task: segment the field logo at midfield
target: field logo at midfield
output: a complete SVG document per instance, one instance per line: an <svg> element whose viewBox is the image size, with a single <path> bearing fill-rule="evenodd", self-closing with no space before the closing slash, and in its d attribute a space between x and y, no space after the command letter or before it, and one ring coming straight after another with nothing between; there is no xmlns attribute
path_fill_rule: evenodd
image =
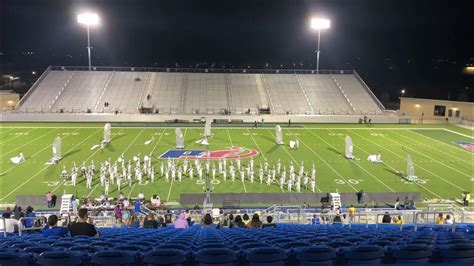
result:
<svg viewBox="0 0 474 266"><path fill-rule="evenodd" d="M228 149L211 151L201 150L169 150L162 154L160 158L165 159L169 158L174 159L202 160L206 160L208 159L212 160L221 159L226 159L249 158L257 155L258 151L251 149L243 147L234 146Z"/></svg>
<svg viewBox="0 0 474 266"><path fill-rule="evenodd" d="M457 144L466 150L471 151L469 152L474 152L474 143L462 141L459 141L455 143Z"/></svg>

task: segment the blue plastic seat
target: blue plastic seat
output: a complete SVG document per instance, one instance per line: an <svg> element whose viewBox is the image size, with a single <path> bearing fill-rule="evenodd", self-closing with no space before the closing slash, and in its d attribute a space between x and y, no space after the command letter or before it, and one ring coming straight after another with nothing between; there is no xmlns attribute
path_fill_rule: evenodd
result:
<svg viewBox="0 0 474 266"><path fill-rule="evenodd" d="M285 261L286 261L288 256L286 251L282 249L273 247L262 247L258 248L254 248L246 251L245 258L249 265L262 265L260 266L268 265L281 266L285 265Z"/></svg>
<svg viewBox="0 0 474 266"><path fill-rule="evenodd" d="M359 245L349 248L344 251L344 257L349 264L375 265L380 264L381 260L385 255L385 250L381 247L377 245Z"/></svg>
<svg viewBox="0 0 474 266"><path fill-rule="evenodd" d="M40 254L37 260L37 264L39 265L43 265L47 266L49 265L53 266L60 265L80 265L82 262L81 257L73 254L69 252L57 251L47 251Z"/></svg>
<svg viewBox="0 0 474 266"><path fill-rule="evenodd" d="M457 244L453 245L450 245L444 248L440 249L440 255L443 259L443 262L454 265L474 265L474 244Z"/></svg>
<svg viewBox="0 0 474 266"><path fill-rule="evenodd" d="M225 248L207 248L199 251L195 254L195 262L199 265L216 265L214 264L223 265L232 265L236 262L238 258L237 253L229 249Z"/></svg>
<svg viewBox="0 0 474 266"><path fill-rule="evenodd" d="M392 252L392 256L396 259L396 263L407 264L412 264L429 263L429 257L433 255L433 251L431 247L427 245L419 244L407 244L409 245L395 247L395 248Z"/></svg>
<svg viewBox="0 0 474 266"><path fill-rule="evenodd" d="M300 266L307 265L332 265L334 260L336 256L336 250L326 245L318 245L314 246L301 248L298 248L294 250L296 256L296 260Z"/></svg>
<svg viewBox="0 0 474 266"><path fill-rule="evenodd" d="M1 253L0 251L0 265L7 265L24 266L28 266L29 262L29 257L24 255L19 254L14 252L6 252L2 251Z"/></svg>
<svg viewBox="0 0 474 266"><path fill-rule="evenodd" d="M134 263L134 259L132 256L125 252L119 251L108 250L106 251L100 251L94 254L91 258L91 262L95 264L102 265L110 266L119 265L130 265Z"/></svg>
<svg viewBox="0 0 474 266"><path fill-rule="evenodd" d="M154 265L174 265L176 266L181 265L185 265L188 261L186 254L183 251L175 249L158 249L160 250L155 250L145 254L143 260L144 263Z"/></svg>

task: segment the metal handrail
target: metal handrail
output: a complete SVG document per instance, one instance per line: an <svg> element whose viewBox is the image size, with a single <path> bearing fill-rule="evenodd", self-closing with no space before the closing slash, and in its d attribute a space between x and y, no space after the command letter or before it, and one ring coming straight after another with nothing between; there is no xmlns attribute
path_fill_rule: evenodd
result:
<svg viewBox="0 0 474 266"><path fill-rule="evenodd" d="M380 227L379 226L379 224L387 224L385 223L379 222L379 217L382 217L387 214L388 215L392 216L393 215L403 215L404 222L400 224L400 230L404 229L403 228L403 226L406 222L405 217L403 212L391 212L387 213L380 213L376 214L376 228ZM396 224L391 223L387 225L398 225Z"/></svg>
<svg viewBox="0 0 474 266"><path fill-rule="evenodd" d="M419 219L418 219L420 215L429 215L433 214L433 221L432 225L439 226L446 226L445 224L441 225L439 225L435 224L434 220L436 219L436 215L437 215L441 212L420 212L415 214L414 226L414 230L417 231L418 227L418 225L426 224L428 223L418 223ZM441 214L450 214L453 220L453 224L451 225L452 231L453 233L455 230L456 226L456 222L455 217L453 212L449 211L448 212L444 212Z"/></svg>
<svg viewBox="0 0 474 266"><path fill-rule="evenodd" d="M244 69L240 68L234 69L203 68L181 68L159 67L119 67L99 66L95 66L91 71L120 71L143 72L178 72L201 73L236 73L234 74L243 73L264 73L287 74L316 74L316 71L312 69L260 69ZM50 66L52 70L82 70L87 71L89 70L87 66ZM356 70L319 70L319 74L353 74Z"/></svg>
<svg viewBox="0 0 474 266"><path fill-rule="evenodd" d="M45 224L46 224L47 220L45 216L38 216L34 217L21 217L18 221L18 232L19 236L21 236L23 231L32 231L39 230L43 229ZM23 222L26 220L33 220L33 226L31 227L24 227ZM35 227L34 225L35 221L43 221L43 224L40 226Z"/></svg>
<svg viewBox="0 0 474 266"><path fill-rule="evenodd" d="M383 105L378 99L372 91L361 77L354 69L353 74L356 78L362 85L373 99L375 100L377 105L381 108L382 111L385 111L385 107Z"/></svg>

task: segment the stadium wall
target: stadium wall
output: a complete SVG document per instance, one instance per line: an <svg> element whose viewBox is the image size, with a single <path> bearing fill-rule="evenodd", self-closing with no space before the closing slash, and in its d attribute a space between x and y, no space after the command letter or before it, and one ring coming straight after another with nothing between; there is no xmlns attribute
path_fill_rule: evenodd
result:
<svg viewBox="0 0 474 266"><path fill-rule="evenodd" d="M418 119L431 120L446 120L447 117L448 120L465 118L466 119L474 119L474 103L470 102L447 101L445 100L421 99L417 98L400 97L400 114ZM444 113L440 112L444 107ZM434 106L438 106L437 110ZM458 111L458 116L455 115Z"/></svg>
<svg viewBox="0 0 474 266"><path fill-rule="evenodd" d="M291 119L291 123L358 123L360 115L211 115L207 116L203 115L155 115L133 114L43 114L32 114L10 113L2 113L0 119L4 122L163 122L175 120L182 120L190 122L199 121L203 118L225 120L238 120L247 123L261 122L262 121L272 123L287 123ZM386 115L371 115L372 123L400 123L399 117Z"/></svg>
<svg viewBox="0 0 474 266"><path fill-rule="evenodd" d="M274 204L296 204L300 205L305 202L315 204L313 203L319 204L322 198L327 197L327 193L217 193L211 195L211 201L215 204L223 204L227 202L232 202L242 204L253 204L257 203L273 205ZM416 202L422 201L420 192L410 192L390 193L386 193L365 193L364 202L369 203L377 202L381 204L389 202L394 202L398 196L403 201L405 197L412 198ZM185 205L193 205L197 203L202 203L206 196L206 194L200 193L192 194L182 193L180 196L180 204ZM357 198L356 193L341 193L341 203L346 204L357 203Z"/></svg>

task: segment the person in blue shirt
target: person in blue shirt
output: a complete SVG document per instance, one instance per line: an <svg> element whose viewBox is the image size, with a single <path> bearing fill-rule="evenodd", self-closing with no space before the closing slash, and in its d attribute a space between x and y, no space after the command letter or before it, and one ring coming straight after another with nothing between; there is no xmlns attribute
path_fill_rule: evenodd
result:
<svg viewBox="0 0 474 266"><path fill-rule="evenodd" d="M25 218L33 218L36 217L35 213L33 212L33 208L30 206L28 206L24 215ZM35 219L25 219L24 222L25 229L26 228L30 228L34 226Z"/></svg>
<svg viewBox="0 0 474 266"><path fill-rule="evenodd" d="M138 215L141 211L141 204L139 200L137 200L134 205L134 209L135 215Z"/></svg>
<svg viewBox="0 0 474 266"><path fill-rule="evenodd" d="M69 232L69 230L65 227L61 227L57 226L58 220L58 216L56 215L51 215L48 217L47 226L41 230L44 237L53 236L59 236L63 237L64 236L68 236Z"/></svg>

